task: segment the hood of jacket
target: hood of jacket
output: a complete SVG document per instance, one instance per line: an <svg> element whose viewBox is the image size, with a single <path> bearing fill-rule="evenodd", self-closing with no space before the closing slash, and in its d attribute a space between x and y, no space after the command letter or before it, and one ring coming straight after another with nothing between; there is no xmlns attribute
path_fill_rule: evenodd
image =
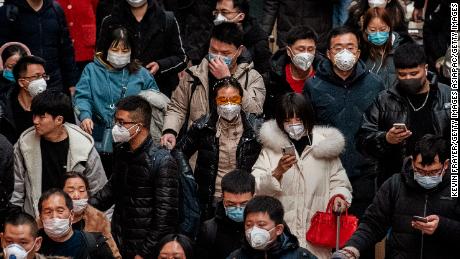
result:
<svg viewBox="0 0 460 259"><path fill-rule="evenodd" d="M313 140L311 153L315 158L326 159L336 158L344 150L345 144L345 139L342 133L337 129L332 127L318 126L314 126L312 134L313 136ZM281 152L282 148L291 145L291 142L286 133L279 128L275 120L271 120L263 123L259 133L259 140L263 147L270 149L277 153Z"/></svg>
<svg viewBox="0 0 460 259"><path fill-rule="evenodd" d="M322 80L327 81L335 85L352 85L356 81L366 76L369 72L364 62L360 58L355 66L351 75L345 80L336 75L334 71L332 62L328 59L324 59L318 64L315 76L319 76Z"/></svg>

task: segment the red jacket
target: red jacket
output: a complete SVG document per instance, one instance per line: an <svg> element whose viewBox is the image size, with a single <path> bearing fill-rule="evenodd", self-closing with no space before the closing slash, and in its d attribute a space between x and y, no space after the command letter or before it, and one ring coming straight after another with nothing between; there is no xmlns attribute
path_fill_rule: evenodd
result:
<svg viewBox="0 0 460 259"><path fill-rule="evenodd" d="M94 57L96 38L96 10L99 0L55 0L60 4L64 11L75 51L75 59L77 62L84 61L91 61Z"/></svg>

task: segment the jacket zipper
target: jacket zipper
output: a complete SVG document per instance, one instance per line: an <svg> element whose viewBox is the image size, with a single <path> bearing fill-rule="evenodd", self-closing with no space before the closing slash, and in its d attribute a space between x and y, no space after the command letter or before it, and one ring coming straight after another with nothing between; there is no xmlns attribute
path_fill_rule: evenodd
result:
<svg viewBox="0 0 460 259"><path fill-rule="evenodd" d="M424 240L424 234L422 231L421 240L421 244L420 255L420 259L423 259ZM428 194L425 194L425 199L424 208L423 217L426 217L427 203L428 198Z"/></svg>

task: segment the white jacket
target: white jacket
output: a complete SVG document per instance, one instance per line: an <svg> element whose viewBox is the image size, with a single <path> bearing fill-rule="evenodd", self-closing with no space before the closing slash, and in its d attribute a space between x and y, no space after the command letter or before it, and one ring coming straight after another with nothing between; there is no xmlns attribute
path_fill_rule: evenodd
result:
<svg viewBox="0 0 460 259"><path fill-rule="evenodd" d="M23 132L14 147L14 174L15 176L14 189L10 202L24 209L24 211L35 217L39 217L38 206L38 201L42 193L42 167L40 143L40 137L35 132L35 128L31 127ZM64 126L68 134L69 142L69 149L67 157L67 171L72 171L81 173L86 176L89 182L89 192L94 194L106 184L107 180L99 155L95 149L93 138L74 124L65 123Z"/></svg>
<svg viewBox="0 0 460 259"><path fill-rule="evenodd" d="M272 176L272 172L277 166L282 154L282 148L291 145L288 137L278 126L275 121L271 120L263 124L260 131L260 138L263 148L253 168L252 173L256 179L256 195L268 195L276 197L282 202L285 212L284 219L294 235L298 238L301 246L309 250L319 258L330 258L331 254L330 249L313 246L306 241L306 232L310 225L311 218L318 211L325 211L330 198L337 194L342 194L350 204L352 197L351 193L352 188L345 171L338 156L344 148L345 140L342 134L335 128L315 126L313 130L313 146L307 146L299 157L296 150L297 163L284 174L280 182Z"/></svg>

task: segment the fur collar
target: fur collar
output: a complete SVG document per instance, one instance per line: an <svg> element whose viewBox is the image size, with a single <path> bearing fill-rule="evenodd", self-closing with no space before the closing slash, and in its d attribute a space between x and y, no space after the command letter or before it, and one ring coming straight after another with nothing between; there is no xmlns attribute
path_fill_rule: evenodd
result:
<svg viewBox="0 0 460 259"><path fill-rule="evenodd" d="M337 129L332 127L318 126L313 127L313 143L311 152L314 157L322 159L328 159L337 158L344 149L345 143L345 139L341 132ZM263 124L260 130L259 136L259 140L263 147L271 150L279 154L284 146L292 145L287 135L278 126L275 120L271 120L264 123Z"/></svg>

